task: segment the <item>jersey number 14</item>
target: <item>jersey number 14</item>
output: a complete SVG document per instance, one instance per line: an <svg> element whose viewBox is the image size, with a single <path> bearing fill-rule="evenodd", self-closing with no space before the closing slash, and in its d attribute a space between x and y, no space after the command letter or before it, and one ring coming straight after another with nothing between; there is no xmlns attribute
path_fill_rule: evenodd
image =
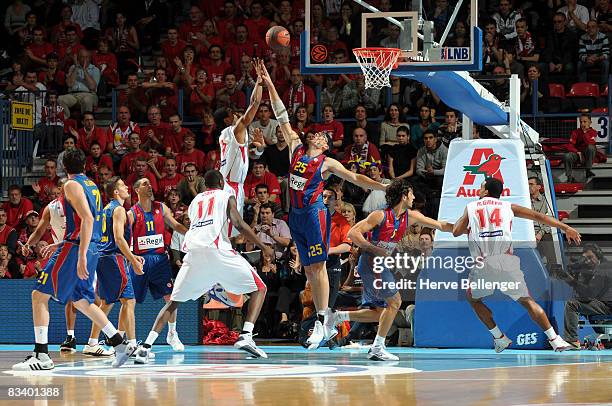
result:
<svg viewBox="0 0 612 406"><path fill-rule="evenodd" d="M500 208L495 208L490 214L488 220L485 216L484 209L480 209L476 210L478 217L479 223L479 227L482 229L486 228L488 224L492 224L496 227L500 227L503 221L500 212Z"/></svg>

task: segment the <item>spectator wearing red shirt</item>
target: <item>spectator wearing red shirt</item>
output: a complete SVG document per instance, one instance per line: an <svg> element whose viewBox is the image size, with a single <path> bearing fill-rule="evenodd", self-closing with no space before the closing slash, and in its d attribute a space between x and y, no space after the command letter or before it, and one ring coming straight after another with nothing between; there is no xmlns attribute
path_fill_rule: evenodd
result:
<svg viewBox="0 0 612 406"><path fill-rule="evenodd" d="M263 15L263 4L259 1L253 1L250 5L250 16L242 22L247 26L249 32L249 36L251 40L261 43L265 40L265 36L267 31L270 27L270 20Z"/></svg>
<svg viewBox="0 0 612 406"><path fill-rule="evenodd" d="M45 173L45 177L40 178L36 183L32 184L32 188L38 195L38 200L41 206L42 207L46 206L53 199L51 195L53 188L57 186L60 178L57 175L57 165L54 159L48 159L45 163L44 169Z"/></svg>
<svg viewBox="0 0 612 406"><path fill-rule="evenodd" d="M234 73L226 73L224 81L225 86L216 92L216 100L217 108L229 108L233 110L246 110L246 96L244 92L238 90L236 76Z"/></svg>
<svg viewBox="0 0 612 406"><path fill-rule="evenodd" d="M261 58L263 54L262 47L258 40L250 39L247 26L243 24L241 24L235 27L235 38L232 43L229 44L226 51L226 61L235 67L240 66L240 60L242 55L247 55L254 57Z"/></svg>
<svg viewBox="0 0 612 406"><path fill-rule="evenodd" d="M162 55L166 58L168 64L174 64L174 58L182 56L183 50L187 44L187 42L179 38L178 28L174 27L169 27L167 30L167 40L163 41L161 44Z"/></svg>
<svg viewBox="0 0 612 406"><path fill-rule="evenodd" d="M174 156L182 150L184 144L184 140L186 136L191 136L195 138L195 134L191 130L182 127L182 120L178 114L175 114L170 117L170 128L164 145L166 149L166 156Z"/></svg>
<svg viewBox="0 0 612 406"><path fill-rule="evenodd" d="M18 264L14 260L9 252L8 247L0 244L0 279L18 279L22 277L20 272L20 268Z"/></svg>
<svg viewBox="0 0 612 406"><path fill-rule="evenodd" d="M16 250L17 244L18 234L14 228L7 224L7 213L4 207L0 207L0 245L4 245L8 246L9 251L13 256Z"/></svg>
<svg viewBox="0 0 612 406"><path fill-rule="evenodd" d="M191 86L190 103L190 116L201 118L204 111L211 108L213 104L215 96L215 90L211 84L207 83L207 74L206 70L202 68L197 70L194 84Z"/></svg>
<svg viewBox="0 0 612 406"><path fill-rule="evenodd" d="M224 14L226 15L218 20L217 25L218 30L221 37L225 43L231 43L234 39L236 34L237 28L243 21L242 17L238 16L238 10L236 4L233 0L226 0L224 4Z"/></svg>
<svg viewBox="0 0 612 406"><path fill-rule="evenodd" d="M182 56L174 58L174 62L177 68L173 81L181 88L190 89L195 80L196 74L200 66L195 62L196 50L192 45L187 45L183 50Z"/></svg>
<svg viewBox="0 0 612 406"><path fill-rule="evenodd" d="M133 133L141 134L141 130L136 123L132 122L129 108L125 106L121 106L118 110L118 121L110 126L107 132L107 152L110 153L114 163L118 163L128 151L129 135Z"/></svg>
<svg viewBox="0 0 612 406"><path fill-rule="evenodd" d="M525 18L521 18L516 21L515 25L517 34L515 41L515 57L518 62L523 64L523 71L525 68L525 64L535 63L539 63L539 52L537 52L535 42L531 34L528 30L527 20Z"/></svg>
<svg viewBox="0 0 612 406"><path fill-rule="evenodd" d="M22 197L21 187L17 185L10 185L8 191L9 201L4 203L3 207L7 214L7 224L19 231L23 228L26 213L33 210L33 204L28 198Z"/></svg>
<svg viewBox="0 0 612 406"><path fill-rule="evenodd" d="M300 105L296 110L291 123L292 128L299 134L305 134L309 132L313 132L315 124L311 120L306 106Z"/></svg>
<svg viewBox="0 0 612 406"><path fill-rule="evenodd" d="M66 75L64 71L59 68L59 56L53 52L47 55L46 60L47 69L39 72L38 77L39 81L49 90L55 90L59 94L65 93L66 87Z"/></svg>
<svg viewBox="0 0 612 406"><path fill-rule="evenodd" d="M141 135L141 140L143 148L155 149L164 154L166 150L166 145L168 141L170 128L169 124L162 121L161 118L161 110L155 104L148 107L147 116L150 124L142 128Z"/></svg>
<svg viewBox="0 0 612 406"><path fill-rule="evenodd" d="M587 114L580 114L580 128L573 130L570 137L569 143L564 146L567 151L564 156L565 173L567 177L567 182L571 183L575 182L572 174L573 164L580 162L584 162L585 172L586 179L596 176L591 170L596 153L596 141L597 133L591 126L591 117Z"/></svg>
<svg viewBox="0 0 612 406"><path fill-rule="evenodd" d="M59 58L62 69L66 70L73 65L80 51L81 50L85 50L84 46L80 44L80 41L74 26L69 26L65 28L66 41L66 45L58 45L57 48Z"/></svg>
<svg viewBox="0 0 612 406"><path fill-rule="evenodd" d="M102 164L98 165L98 173L96 177L96 183L98 186L101 193L103 206L105 206L110 200L106 194L104 186L113 176L112 168ZM127 184L127 180L124 182Z"/></svg>
<svg viewBox="0 0 612 406"><path fill-rule="evenodd" d="M327 29L327 49L330 54L334 54L336 50L341 49L348 55L348 49L345 43L339 39L339 34L337 26L332 26Z"/></svg>
<svg viewBox="0 0 612 406"><path fill-rule="evenodd" d="M136 181L143 178L147 178L150 181L154 195L158 193L158 185L157 180L155 176L152 172L148 170L147 158L143 157L140 157L135 159L134 166L134 170L127 178L125 183L127 184L130 190L131 200L131 205L135 204L138 200L137 194L134 190L133 186Z"/></svg>
<svg viewBox="0 0 612 406"><path fill-rule="evenodd" d="M91 145L96 142L104 152L106 149L108 139L108 135L106 131L96 125L95 117L92 112L84 112L82 121L83 127L77 131L71 127L70 130L71 134L77 139L77 147L87 153L87 152L91 150Z"/></svg>
<svg viewBox="0 0 612 406"><path fill-rule="evenodd" d="M21 231L19 235L18 240L21 244L26 244L30 236L36 229L40 221L40 217L38 211L32 210L26 213L25 220L25 227ZM50 229L46 229L40 239L45 241L50 244L54 242L51 234Z"/></svg>
<svg viewBox="0 0 612 406"><path fill-rule="evenodd" d="M175 159L171 158L167 158L165 162L164 171L164 175L158 182L158 190L157 199L162 200L166 197L170 190L176 189L179 182L183 179L183 175L177 172L177 164Z"/></svg>
<svg viewBox="0 0 612 406"><path fill-rule="evenodd" d="M113 168L113 163L111 157L106 154L102 154L103 150L100 145L95 141L90 144L90 153L86 159L85 171L86 175L92 179L98 184L99 182L99 173L98 171L101 166L104 166L108 168ZM112 170L111 173L112 176Z"/></svg>
<svg viewBox="0 0 612 406"><path fill-rule="evenodd" d="M326 104L323 108L323 114L324 122L322 123L315 124L314 129L315 132L324 132L328 134L332 137L333 145L334 152L341 147L343 142L344 136L344 127L339 121L335 120L334 107L330 104Z"/></svg>
<svg viewBox="0 0 612 406"><path fill-rule="evenodd" d="M244 183L245 199L245 204L255 204L257 199L256 190L257 185L264 184L268 187L270 197L269 202L276 202L278 196L280 196L281 191L279 183L276 176L266 170L264 162L260 161L254 161L251 172L247 176Z"/></svg>
<svg viewBox="0 0 612 406"><path fill-rule="evenodd" d="M372 163L374 162L380 164L381 160L379 151L373 143L368 142L367 134L364 128L356 127L353 131L353 143L346 147L344 153L344 163L352 161L357 163L359 166L359 172L363 174L366 170L366 166L362 164L368 162Z"/></svg>
<svg viewBox="0 0 612 406"><path fill-rule="evenodd" d="M141 149L140 148L140 135L136 133L129 134L129 152L124 155L122 159L120 164L119 171L120 175L124 178L128 177L130 173L134 172L135 168L135 163L138 158L144 158L146 162L149 157L149 154Z"/></svg>
<svg viewBox="0 0 612 406"><path fill-rule="evenodd" d="M149 105L149 101L146 95L144 88L140 85L138 77L136 73L132 73L127 75L127 89L124 89L118 92L118 100L117 105L122 106L127 105L137 123L138 122L143 122L147 112L147 106Z"/></svg>
<svg viewBox="0 0 612 406"><path fill-rule="evenodd" d="M33 33L33 42L26 47L25 54L26 56L34 66L39 67L47 65L46 56L54 52L53 45L45 41L44 33L44 29L39 26L34 28Z"/></svg>
<svg viewBox="0 0 612 406"><path fill-rule="evenodd" d="M47 241L41 240L33 247L33 251L35 255L35 258L28 260L25 266L23 274L23 279L31 279L35 278L38 274L46 265L50 257L46 258L42 255L41 250L50 244Z"/></svg>
<svg viewBox="0 0 612 406"><path fill-rule="evenodd" d="M155 81L144 82L142 85L147 91L149 99L149 105L157 105L160 109L163 120L167 120L171 115L176 113L178 109L178 96L176 86L173 82L168 81L167 73L165 69L161 68L157 68L155 71Z"/></svg>
<svg viewBox="0 0 612 406"><path fill-rule="evenodd" d="M301 34L305 28L305 24L303 19L296 19L292 24L292 32L290 40L290 56L296 60L299 60L301 51Z"/></svg>
<svg viewBox="0 0 612 406"><path fill-rule="evenodd" d="M66 42L66 38L65 34L66 28L70 27L74 27L79 38L83 38L82 31L79 24L72 21L72 9L70 5L65 5L62 9L60 15L61 22L54 26L51 32L51 42L56 46L63 46Z"/></svg>
<svg viewBox="0 0 612 406"><path fill-rule="evenodd" d="M180 37L183 40L188 43L191 43L191 41L197 39L196 34L203 31L203 22L204 22L202 13L199 7L195 5L190 7L189 16L189 20L180 25L179 29Z"/></svg>
<svg viewBox="0 0 612 406"><path fill-rule="evenodd" d="M196 39L192 39L191 44L195 47L198 54L203 56L208 54L210 47L214 45L224 46L224 42L219 35L215 24L213 20L206 20L203 24L203 31L196 33ZM205 58L201 57L200 60L200 65L202 65Z"/></svg>
<svg viewBox="0 0 612 406"><path fill-rule="evenodd" d="M147 162L149 167L149 170L153 172L156 177L158 181L162 178L164 170L166 158L162 157L159 152L155 149L149 149L146 151L148 154L148 158Z"/></svg>
<svg viewBox="0 0 612 406"><path fill-rule="evenodd" d="M209 76L209 80L215 91L215 92L224 87L224 79L227 73L232 72L232 68L224 59L223 49L218 45L214 45L209 48L208 55L208 61L201 61L201 65L205 68Z"/></svg>
<svg viewBox="0 0 612 406"><path fill-rule="evenodd" d="M176 156L176 160L179 172L183 173L185 169L186 165L191 164L195 165L197 169L198 173L204 173L206 166L206 155L202 151L195 149L195 137L192 132L191 134L188 133L183 136L183 150Z"/></svg>
<svg viewBox="0 0 612 406"><path fill-rule="evenodd" d="M299 68L293 68L291 71L291 87L285 91L282 98L285 105L290 113L290 114L294 114L300 105L306 105L309 115L314 112L315 96L314 91L308 85L304 84L302 75Z"/></svg>
<svg viewBox="0 0 612 406"><path fill-rule="evenodd" d="M272 62L271 67L270 76L276 87L280 93L278 94L284 94L290 88L292 71L290 49L288 48L282 48L277 50L271 60Z"/></svg>
<svg viewBox="0 0 612 406"><path fill-rule="evenodd" d="M115 54L109 51L109 41L106 39L100 39L98 42L98 49L92 53L92 64L100 70L101 76L101 84L98 86L103 86L102 93L106 93L106 91L119 86L120 82L117 58Z"/></svg>

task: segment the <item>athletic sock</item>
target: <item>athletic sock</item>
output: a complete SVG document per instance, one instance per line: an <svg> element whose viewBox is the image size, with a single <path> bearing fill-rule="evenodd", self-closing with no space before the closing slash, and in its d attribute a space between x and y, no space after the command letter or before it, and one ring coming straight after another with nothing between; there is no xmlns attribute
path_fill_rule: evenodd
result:
<svg viewBox="0 0 612 406"><path fill-rule="evenodd" d="M108 342L111 346L116 347L122 344L123 344L124 340L122 336L119 333L115 332L115 334L111 336L110 337L108 341Z"/></svg>
<svg viewBox="0 0 612 406"><path fill-rule="evenodd" d="M88 345L92 347L98 344L98 340L95 338L90 337L88 340Z"/></svg>
<svg viewBox="0 0 612 406"><path fill-rule="evenodd" d="M378 347L384 347L385 343L385 337L380 336L377 334L374 341L373 346Z"/></svg>
<svg viewBox="0 0 612 406"><path fill-rule="evenodd" d="M108 323L102 330L105 335L110 338L111 337L112 337L119 333L118 332L111 322L108 322ZM121 335L122 339L124 338Z"/></svg>
<svg viewBox="0 0 612 406"><path fill-rule="evenodd" d="M129 343L134 345L135 347L137 344L137 343L136 339L129 339L128 342Z"/></svg>
<svg viewBox="0 0 612 406"><path fill-rule="evenodd" d="M155 342L158 337L159 334L158 333L154 331L150 331L145 341L144 346L146 348L151 348L151 347Z"/></svg>
<svg viewBox="0 0 612 406"><path fill-rule="evenodd" d="M75 333L74 330L67 330L67 335L71 337L75 337Z"/></svg>
<svg viewBox="0 0 612 406"><path fill-rule="evenodd" d="M175 334L176 332L176 322L173 323L169 322L168 323L168 330L169 334Z"/></svg>
<svg viewBox="0 0 612 406"><path fill-rule="evenodd" d="M43 353L48 354L48 344L45 344L35 343L34 351L36 354L36 356L37 358L39 353Z"/></svg>
<svg viewBox="0 0 612 406"><path fill-rule="evenodd" d="M38 344L48 344L48 326L36 326L34 327L35 333L35 343Z"/></svg>
<svg viewBox="0 0 612 406"><path fill-rule="evenodd" d="M350 316L348 311L339 311L335 313L336 320L339 322L350 321Z"/></svg>
<svg viewBox="0 0 612 406"><path fill-rule="evenodd" d="M557 337L557 333L555 331L553 327L552 327L545 331L544 332L549 340L553 340Z"/></svg>
<svg viewBox="0 0 612 406"><path fill-rule="evenodd" d="M242 329L241 334L252 334L254 328L254 324L251 322L245 321Z"/></svg>
<svg viewBox="0 0 612 406"><path fill-rule="evenodd" d="M323 324L324 322L326 311L327 310L321 310L317 312L317 320Z"/></svg>
<svg viewBox="0 0 612 406"><path fill-rule="evenodd" d="M492 334L495 339L498 339L503 337L503 334L498 327L499 326L495 326L494 328L489 330L491 334Z"/></svg>

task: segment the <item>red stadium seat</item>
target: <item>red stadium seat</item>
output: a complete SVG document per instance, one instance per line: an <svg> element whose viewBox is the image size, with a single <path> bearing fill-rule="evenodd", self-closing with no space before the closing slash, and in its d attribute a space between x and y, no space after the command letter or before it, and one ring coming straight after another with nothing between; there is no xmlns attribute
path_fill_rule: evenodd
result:
<svg viewBox="0 0 612 406"><path fill-rule="evenodd" d="M592 113L608 113L608 108L606 107L604 108L596 108L592 110Z"/></svg>
<svg viewBox="0 0 612 406"><path fill-rule="evenodd" d="M558 194L574 194L581 190L582 190L584 185L580 183L558 183L560 184L555 184L555 193Z"/></svg>
<svg viewBox="0 0 612 406"><path fill-rule="evenodd" d="M562 221L563 220L569 218L569 213L566 211L558 211L558 219Z"/></svg>
<svg viewBox="0 0 612 406"><path fill-rule="evenodd" d="M599 97L600 93L598 85L594 83L586 82L579 82L574 84L573 84L567 96L570 97Z"/></svg>
<svg viewBox="0 0 612 406"><path fill-rule="evenodd" d="M551 83L547 86L549 86L549 93L550 97L557 98L565 98L565 90L563 84Z"/></svg>

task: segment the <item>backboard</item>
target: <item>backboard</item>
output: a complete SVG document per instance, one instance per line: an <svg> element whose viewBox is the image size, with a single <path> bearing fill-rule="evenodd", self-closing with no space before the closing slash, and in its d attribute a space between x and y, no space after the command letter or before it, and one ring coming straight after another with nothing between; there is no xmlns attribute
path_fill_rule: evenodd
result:
<svg viewBox="0 0 612 406"><path fill-rule="evenodd" d="M482 69L482 32L477 25L478 15L478 0L437 0L433 1L413 0L402 1L376 0L355 0L342 2L335 0L306 0L305 9L305 30L301 35L300 67L303 74L332 73L362 73L354 57L351 49L365 47L388 47L399 48L403 51L396 71L402 72L447 70L460 71L478 71ZM406 3L404 11L388 11L390 3L397 7L399 3ZM347 49L346 58L339 49ZM424 3L432 3L431 7L424 6ZM350 13L346 4L352 8ZM349 16L344 22L343 16Z"/></svg>

